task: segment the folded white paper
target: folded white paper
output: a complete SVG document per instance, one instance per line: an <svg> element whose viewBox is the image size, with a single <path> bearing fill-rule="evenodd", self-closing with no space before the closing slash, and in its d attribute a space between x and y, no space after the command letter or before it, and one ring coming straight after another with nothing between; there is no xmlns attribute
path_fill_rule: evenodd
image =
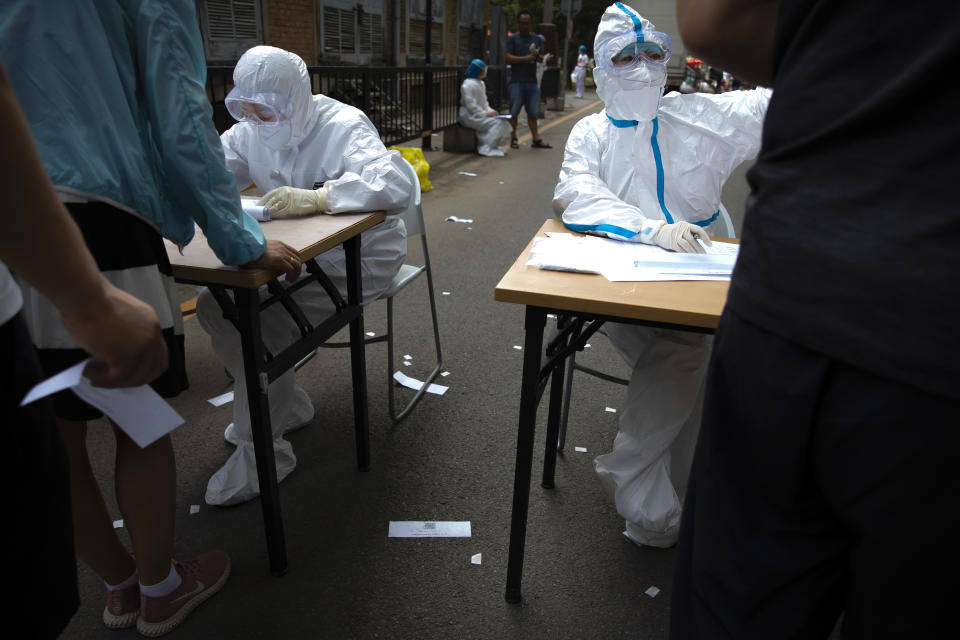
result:
<svg viewBox="0 0 960 640"><path fill-rule="evenodd" d="M234 396L234 391L230 391L212 398L208 399L208 402L214 406L218 407L222 405L232 401Z"/></svg>
<svg viewBox="0 0 960 640"><path fill-rule="evenodd" d="M407 376L400 371L396 371L393 377L395 381L404 386L415 390L419 390L423 386L424 382L415 378ZM427 388L427 393L442 395L448 390L447 386L440 385L432 383ZM409 362L405 360L404 364L409 364Z"/></svg>
<svg viewBox="0 0 960 640"><path fill-rule="evenodd" d="M110 388L94 387L82 374L84 368L93 358L89 358L40 383L32 388L23 399L21 406L65 389L70 389L83 400L108 416L137 444L142 448L147 446L184 422L183 418L161 397L147 385L123 388Z"/></svg>
<svg viewBox="0 0 960 640"><path fill-rule="evenodd" d="M467 521L390 521L388 537L471 537L471 523Z"/></svg>

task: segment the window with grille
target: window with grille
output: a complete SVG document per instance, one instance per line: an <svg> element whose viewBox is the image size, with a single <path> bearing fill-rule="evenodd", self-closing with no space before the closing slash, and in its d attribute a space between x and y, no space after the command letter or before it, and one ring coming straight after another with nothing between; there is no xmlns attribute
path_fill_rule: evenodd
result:
<svg viewBox="0 0 960 640"><path fill-rule="evenodd" d="M409 24L409 40L408 55L425 57L425 20L410 19ZM443 47L443 24L435 22L431 24L431 52L433 56L442 55Z"/></svg>
<svg viewBox="0 0 960 640"><path fill-rule="evenodd" d="M214 61L234 63L248 48L262 43L261 7L259 0L199 0L196 4L208 62Z"/></svg>
<svg viewBox="0 0 960 640"><path fill-rule="evenodd" d="M354 54L356 50L354 14L353 10L324 6L323 12L324 53L336 55Z"/></svg>
<svg viewBox="0 0 960 640"><path fill-rule="evenodd" d="M383 53L384 44L383 21L381 15L373 14L364 12L359 15L359 52L362 54L372 54L380 57Z"/></svg>
<svg viewBox="0 0 960 640"><path fill-rule="evenodd" d="M459 26L458 51L458 57L460 64L468 64L471 59L478 58L483 58L483 38L484 32L481 27L467 27Z"/></svg>

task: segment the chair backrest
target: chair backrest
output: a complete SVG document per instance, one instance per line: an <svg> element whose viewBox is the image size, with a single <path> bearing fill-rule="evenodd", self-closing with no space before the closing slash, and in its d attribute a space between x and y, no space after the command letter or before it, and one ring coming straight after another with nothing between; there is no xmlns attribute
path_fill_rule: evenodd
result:
<svg viewBox="0 0 960 640"><path fill-rule="evenodd" d="M412 182L413 187L410 200L406 209L401 215L401 218L404 222L406 229L407 238L424 233L424 225L422 216L421 199L421 189L419 179L415 170L411 164L406 160L401 158L401 162L408 177Z"/></svg>
<svg viewBox="0 0 960 640"><path fill-rule="evenodd" d="M720 215L718 221L719 227L715 235L722 237L736 238L736 232L730 216L723 204L721 203L719 207L719 211Z"/></svg>

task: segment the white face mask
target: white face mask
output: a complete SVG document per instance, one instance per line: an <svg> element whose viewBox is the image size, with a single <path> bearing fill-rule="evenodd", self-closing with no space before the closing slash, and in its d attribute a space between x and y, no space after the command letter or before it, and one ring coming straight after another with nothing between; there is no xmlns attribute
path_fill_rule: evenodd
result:
<svg viewBox="0 0 960 640"><path fill-rule="evenodd" d="M594 71L598 93L603 100L608 114L617 120L626 120L649 121L656 117L666 78L665 67L642 64L637 68L621 75L611 75Z"/></svg>
<svg viewBox="0 0 960 640"><path fill-rule="evenodd" d="M285 148L292 138L292 123L288 120L272 125L261 125L257 126L258 137L263 144L270 149L275 151L279 151Z"/></svg>

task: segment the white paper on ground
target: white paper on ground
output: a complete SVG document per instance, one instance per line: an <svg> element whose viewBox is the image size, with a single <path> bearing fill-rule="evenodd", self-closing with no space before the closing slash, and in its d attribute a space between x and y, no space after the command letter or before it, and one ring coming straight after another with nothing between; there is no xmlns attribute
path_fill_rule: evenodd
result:
<svg viewBox="0 0 960 640"><path fill-rule="evenodd" d="M616 409L611 407L606 407L605 410L606 412L615 413L616 413Z"/></svg>
<svg viewBox="0 0 960 640"><path fill-rule="evenodd" d="M574 448L576 452L587 452L587 448L578 446Z"/></svg>
<svg viewBox="0 0 960 640"><path fill-rule="evenodd" d="M446 296L450 295L450 293L449 291L442 291L442 295L448 295Z"/></svg>
<svg viewBox="0 0 960 640"><path fill-rule="evenodd" d="M118 520L114 520L113 523L113 528L117 529L118 528L123 528L124 524L123 518Z"/></svg>
<svg viewBox="0 0 960 640"><path fill-rule="evenodd" d="M234 392L230 391L225 393L209 399L208 400L209 403L216 407L218 407L230 402L233 400Z"/></svg>
<svg viewBox="0 0 960 640"><path fill-rule="evenodd" d="M199 512L199 505L190 505L189 512L191 515L196 514Z"/></svg>
<svg viewBox="0 0 960 640"><path fill-rule="evenodd" d="M451 221L463 223L471 224L473 223L473 219L460 218L456 216L448 216L444 221Z"/></svg>
<svg viewBox="0 0 960 640"><path fill-rule="evenodd" d="M476 565L480 565L482 561L482 553L478 553L471 556L471 563Z"/></svg>
<svg viewBox="0 0 960 640"><path fill-rule="evenodd" d="M439 374L444 377L451 375L450 374L450 372L448 371L444 371Z"/></svg>
<svg viewBox="0 0 960 640"><path fill-rule="evenodd" d="M375 336L375 332L371 331L367 331L366 333L365 331L365 335L369 337L373 337Z"/></svg>
<svg viewBox="0 0 960 640"><path fill-rule="evenodd" d="M21 406L56 392L69 388L82 399L107 415L135 442L142 448L147 446L184 422L183 418L149 386L121 388L104 388L92 386L82 375L83 368L93 359L89 358L40 383L30 390L21 402Z"/></svg>
<svg viewBox="0 0 960 640"><path fill-rule="evenodd" d="M469 176L471 177L475 177L478 175L475 173L464 171L457 172L461 175Z"/></svg>
<svg viewBox="0 0 960 640"><path fill-rule="evenodd" d="M514 345L513 348L513 349L518 350L522 350L522 346L518 345Z"/></svg>
<svg viewBox="0 0 960 640"><path fill-rule="evenodd" d="M412 356L408 354L405 354L403 357L404 360L411 360L412 358Z"/></svg>
<svg viewBox="0 0 960 640"><path fill-rule="evenodd" d="M271 219L267 207L256 204L259 198L251 198L241 197L241 203L243 210L254 218L259 221L268 221Z"/></svg>
<svg viewBox="0 0 960 640"><path fill-rule="evenodd" d="M396 371L393 377L398 383L404 386L415 390L419 390L423 386L424 382L420 380L407 376L400 371ZM440 385L431 383L427 388L427 393L442 395L448 390L447 386Z"/></svg>
<svg viewBox="0 0 960 640"><path fill-rule="evenodd" d="M655 586L650 586L644 593L652 598L657 596L659 594L660 590L659 588Z"/></svg>
<svg viewBox="0 0 960 640"><path fill-rule="evenodd" d="M390 521L388 537L471 537L471 521Z"/></svg>

